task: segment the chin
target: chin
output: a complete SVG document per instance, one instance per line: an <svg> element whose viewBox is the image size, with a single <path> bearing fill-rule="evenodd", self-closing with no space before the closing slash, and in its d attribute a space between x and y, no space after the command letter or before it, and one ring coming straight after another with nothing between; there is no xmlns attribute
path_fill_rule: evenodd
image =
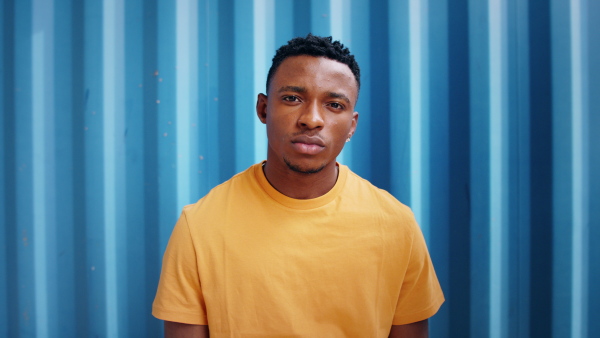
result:
<svg viewBox="0 0 600 338"><path fill-rule="evenodd" d="M284 161L288 167L290 169L295 172L301 173L304 174L314 174L319 172L323 170L326 166L326 164L323 164L319 166L306 166L290 162L288 159L284 158Z"/></svg>

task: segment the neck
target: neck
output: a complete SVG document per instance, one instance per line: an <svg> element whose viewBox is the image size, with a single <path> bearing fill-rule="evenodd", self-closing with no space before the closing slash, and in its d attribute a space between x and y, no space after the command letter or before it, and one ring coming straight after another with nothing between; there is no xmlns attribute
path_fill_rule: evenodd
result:
<svg viewBox="0 0 600 338"><path fill-rule="evenodd" d="M339 169L335 162L327 165L320 171L316 173L308 174L296 172L288 168L283 169L273 165L269 166L268 160L263 167L265 175L269 183L277 190L281 193L289 197L297 199L310 199L319 197L330 191L334 186L337 180Z"/></svg>

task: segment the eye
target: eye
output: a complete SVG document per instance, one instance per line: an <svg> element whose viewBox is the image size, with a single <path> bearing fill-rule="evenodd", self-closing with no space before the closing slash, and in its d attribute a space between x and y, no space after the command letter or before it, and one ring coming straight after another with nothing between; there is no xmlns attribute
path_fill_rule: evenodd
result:
<svg viewBox="0 0 600 338"><path fill-rule="evenodd" d="M300 102L300 100L297 96L289 95L290 96L285 96L281 99L283 99L283 101L292 102Z"/></svg>
<svg viewBox="0 0 600 338"><path fill-rule="evenodd" d="M341 104L337 102L331 102L330 104L329 102L329 106L334 109L339 110L344 109L344 106Z"/></svg>

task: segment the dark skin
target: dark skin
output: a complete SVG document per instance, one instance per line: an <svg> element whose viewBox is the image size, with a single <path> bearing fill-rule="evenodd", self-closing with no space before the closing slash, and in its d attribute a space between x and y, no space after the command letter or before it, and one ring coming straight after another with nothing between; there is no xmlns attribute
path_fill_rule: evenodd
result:
<svg viewBox="0 0 600 338"><path fill-rule="evenodd" d="M265 176L272 186L284 195L298 199L310 199L324 195L335 186L338 174L336 159L346 143L355 132L358 120L358 113L354 111L358 95L358 88L354 75L347 65L325 58L302 55L290 57L283 61L272 78L268 91L268 95L258 94L256 109L258 118L267 126L268 146L267 161L264 167ZM177 323L165 321L165 337L209 337L208 326ZM392 325L389 338L428 337L428 322L426 320L404 325Z"/></svg>

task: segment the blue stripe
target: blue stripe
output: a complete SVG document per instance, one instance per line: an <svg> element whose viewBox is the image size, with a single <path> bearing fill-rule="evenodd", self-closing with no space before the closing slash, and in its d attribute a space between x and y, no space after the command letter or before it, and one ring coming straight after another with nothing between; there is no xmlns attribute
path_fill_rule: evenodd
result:
<svg viewBox="0 0 600 338"><path fill-rule="evenodd" d="M573 222L572 247L573 251L572 260L572 294L571 305L572 309L571 316L571 337L587 337L587 311L586 313L588 288L587 281L587 266L589 262L587 255L588 248L586 239L587 233L589 197L588 192L589 181L586 169L588 165L587 152L588 137L585 126L587 122L587 113L585 105L587 101L587 83L583 71L586 67L585 52L583 43L586 38L583 28L586 23L586 11L585 0L572 0L570 13L571 53L571 59L572 123L571 127L572 147L572 185L573 189L572 202Z"/></svg>
<svg viewBox="0 0 600 338"><path fill-rule="evenodd" d="M46 180L44 176L46 171L45 146L46 133L44 132L46 127L45 110L47 103L45 99L44 59L44 30L34 33L32 44L32 60L33 108L32 112L33 158L33 205L34 231L36 235L34 242L36 321L36 336L41 337L48 337L48 291L45 286L48 279L46 256L47 252L46 243L47 235L45 191Z"/></svg>

